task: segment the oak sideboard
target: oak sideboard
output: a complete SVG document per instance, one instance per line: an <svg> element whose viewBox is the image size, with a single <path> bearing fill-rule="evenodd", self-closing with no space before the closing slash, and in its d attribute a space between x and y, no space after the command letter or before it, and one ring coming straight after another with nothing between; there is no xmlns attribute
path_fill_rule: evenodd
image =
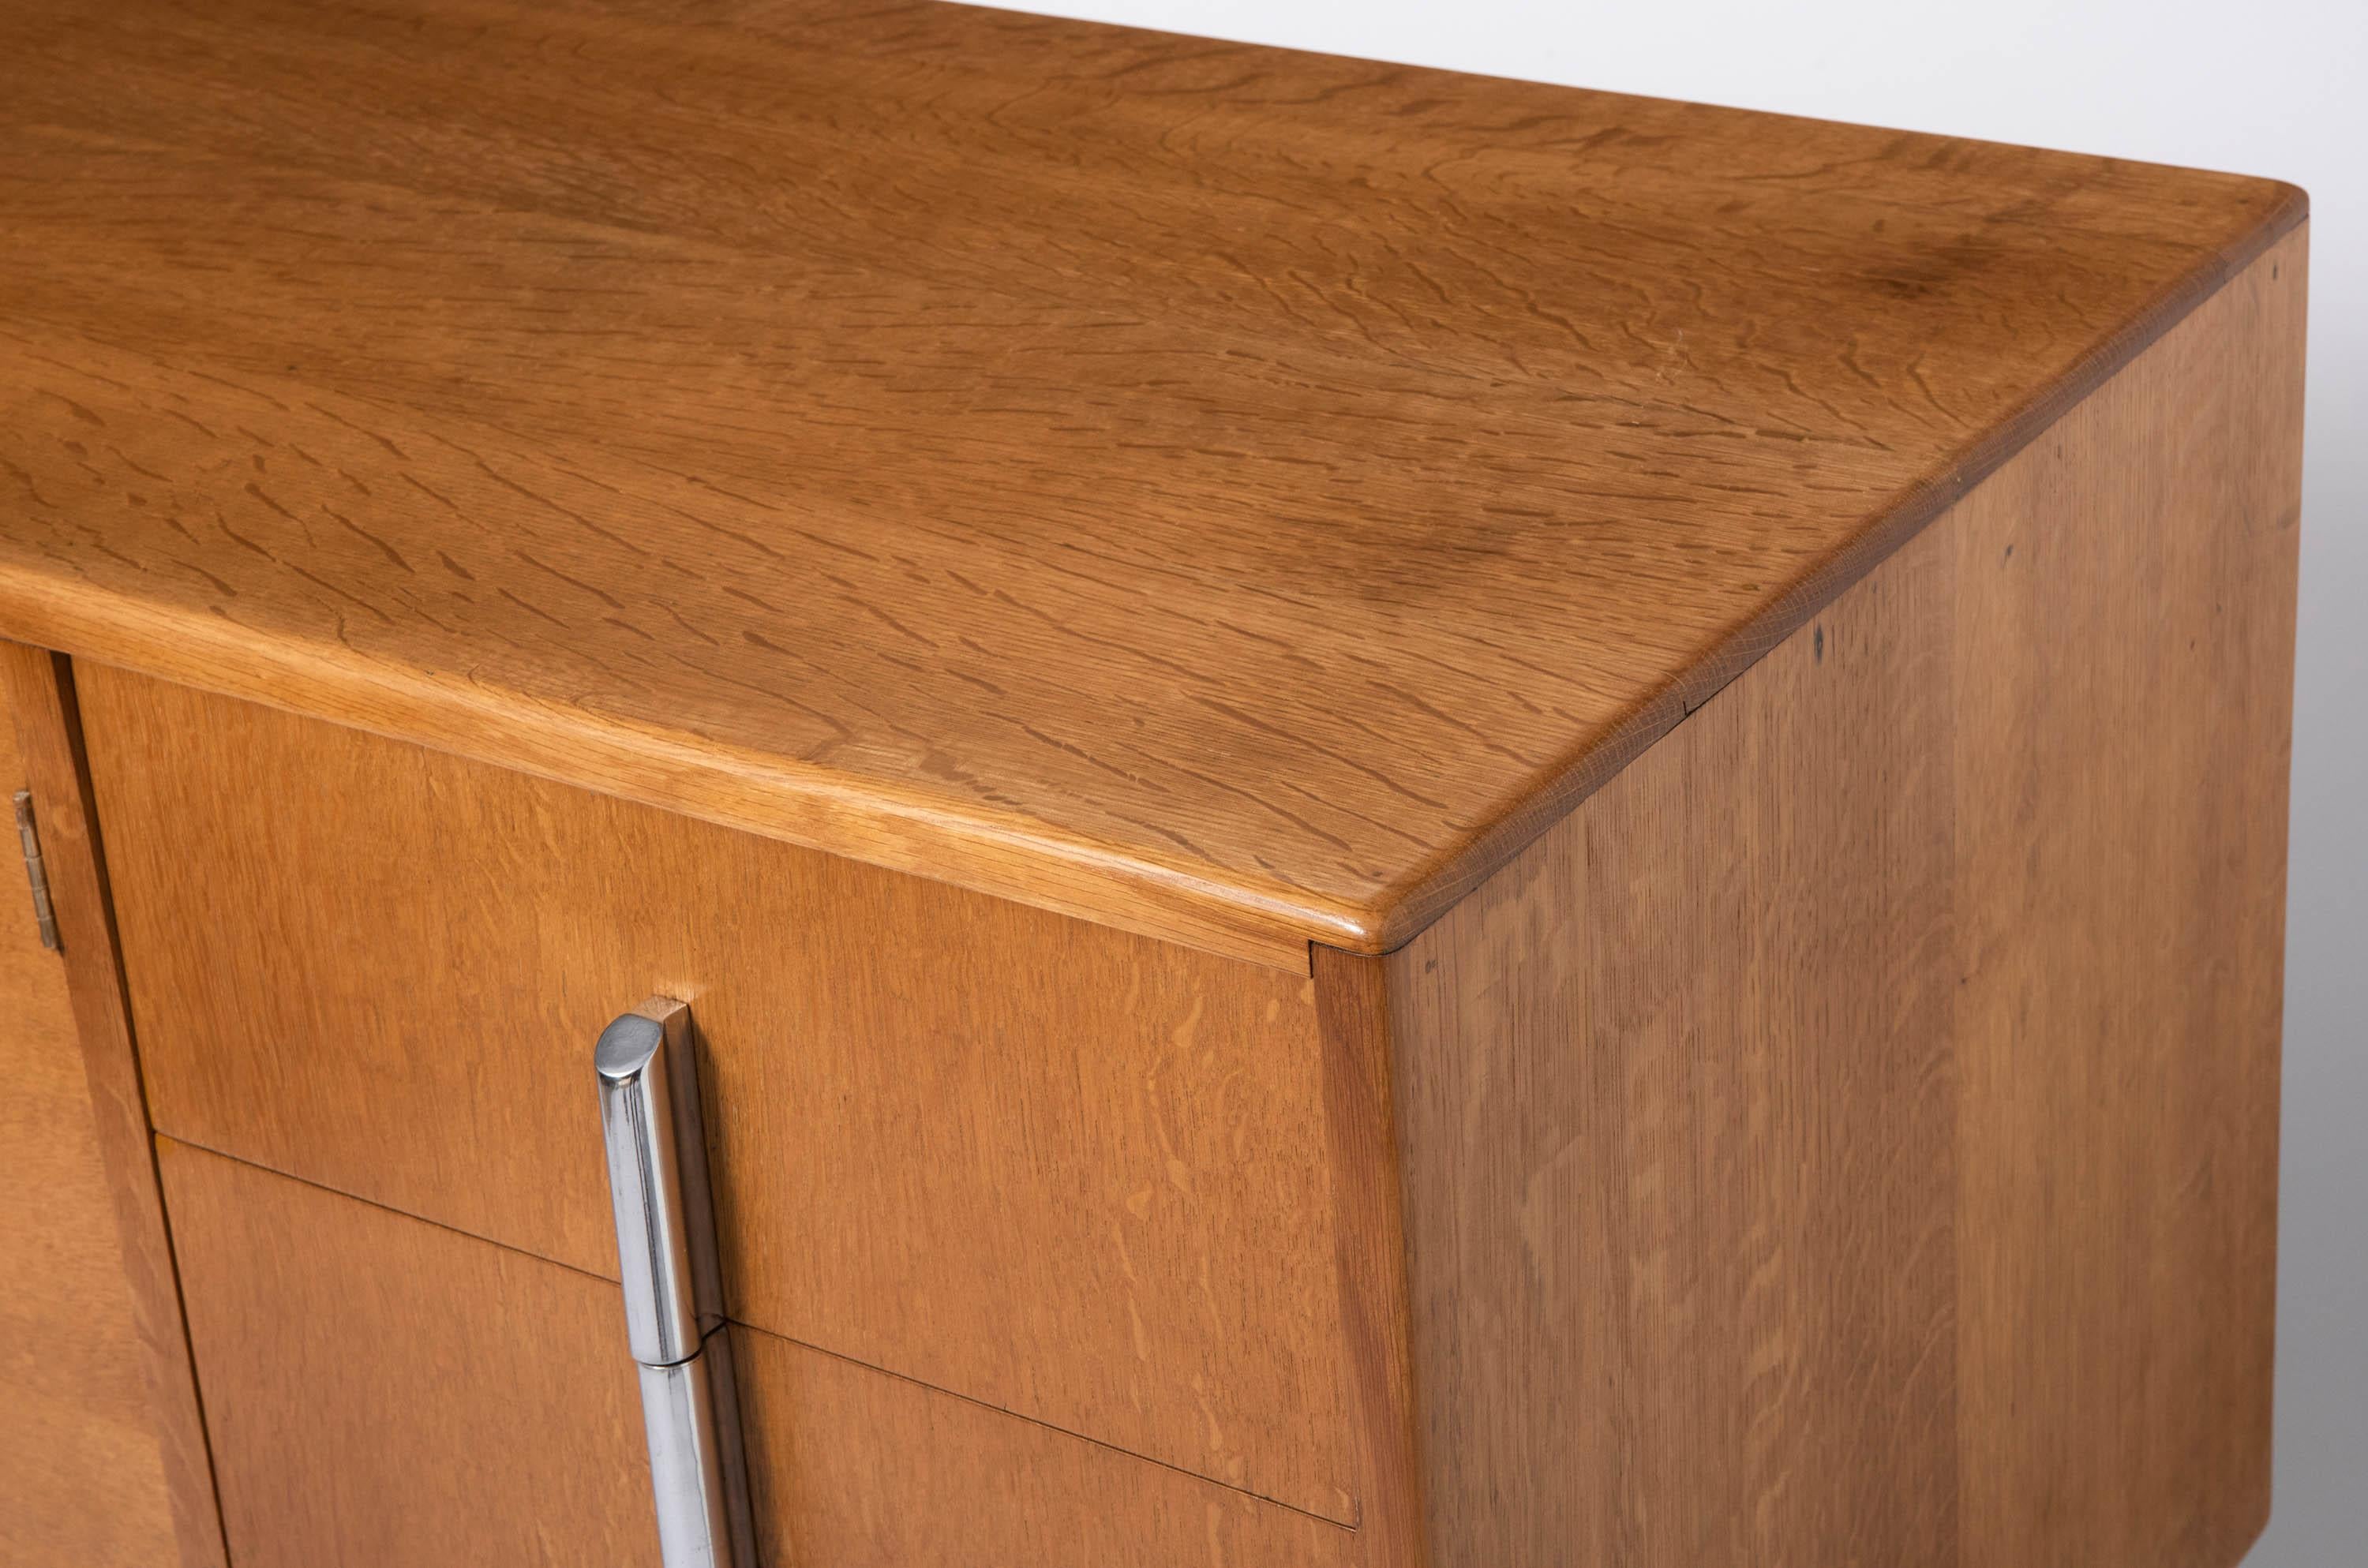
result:
<svg viewBox="0 0 2368 1568"><path fill-rule="evenodd" d="M2228 1568L2268 1515L2283 887L2306 276L2305 199L2278 182L1379 64L951 6L858 0L128 0L0 13L0 748L28 869L0 906L0 1566L989 1568Z"/></svg>

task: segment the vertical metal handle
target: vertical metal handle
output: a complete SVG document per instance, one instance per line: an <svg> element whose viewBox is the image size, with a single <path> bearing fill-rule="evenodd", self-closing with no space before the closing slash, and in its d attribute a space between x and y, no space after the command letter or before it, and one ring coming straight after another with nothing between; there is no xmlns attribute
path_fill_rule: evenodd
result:
<svg viewBox="0 0 2368 1568"><path fill-rule="evenodd" d="M661 996L617 1018L602 1033L594 1051L609 1177L616 1221L629 1348L638 1369L664 1568L756 1568L728 1330L723 1322L689 1014L686 1005Z"/></svg>

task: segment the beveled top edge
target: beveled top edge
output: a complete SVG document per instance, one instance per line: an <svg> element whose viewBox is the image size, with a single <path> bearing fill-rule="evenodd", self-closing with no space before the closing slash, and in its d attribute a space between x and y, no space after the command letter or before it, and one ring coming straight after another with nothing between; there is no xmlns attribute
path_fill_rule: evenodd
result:
<svg viewBox="0 0 2368 1568"><path fill-rule="evenodd" d="M1723 687L1861 578L2309 216L2306 193L2288 185L2285 203L2246 239L2164 296L1962 461L1909 492L1829 561L1446 858L1363 907L1216 881L1187 865L1151 863L1042 832L1042 824L992 818L782 767L776 759L726 756L677 738L556 713L515 695L438 680L421 672L378 667L310 645L276 646L207 619L157 612L127 601L89 600L0 571L0 629L16 639L183 684L302 713L1128 930L1296 972L1306 972L1311 944L1372 957L1400 949Z"/></svg>
<svg viewBox="0 0 2368 1568"><path fill-rule="evenodd" d="M406 0L377 6L238 1L0 21L0 205L23 237L0 271L1 485L22 494L0 532L0 633L1151 936L1304 971L1311 942L1371 954L1399 946L2308 216L2291 186L952 8L712 3L690 24L646 0ZM328 115L313 97L367 49L378 73ZM805 187L828 153L890 180ZM666 615L716 652L665 665ZM520 140L549 112L580 117L552 143ZM707 100L677 102L674 68L700 67ZM339 471L360 499L306 492ZM230 91L249 113L194 114Z"/></svg>
<svg viewBox="0 0 2368 1568"><path fill-rule="evenodd" d="M1627 720L1576 756L1534 793L1477 834L1454 855L1377 911L1361 944L1344 944L1349 951L1379 955L1405 945L1721 688L1816 615L2130 363L2290 233L2308 225L2308 192L2286 181L2270 181L2281 193L2280 204L2237 243L2175 283L2081 361L2072 373L2044 389L1958 461L1907 492L1839 552L1678 676Z"/></svg>

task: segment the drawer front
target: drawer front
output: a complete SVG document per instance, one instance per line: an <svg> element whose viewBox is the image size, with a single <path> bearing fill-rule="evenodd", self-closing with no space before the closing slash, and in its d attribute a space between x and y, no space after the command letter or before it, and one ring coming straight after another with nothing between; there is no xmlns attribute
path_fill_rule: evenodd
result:
<svg viewBox="0 0 2368 1568"><path fill-rule="evenodd" d="M612 1279L617 1264L589 1069L589 1045L609 1017L652 993L689 999L706 1050L707 1120L729 1310L757 1327L1335 1520L1355 1518L1315 1015L1307 982L336 727L104 669L84 679L85 723L154 1125L162 1132Z"/></svg>
<svg viewBox="0 0 2368 1568"><path fill-rule="evenodd" d="M655 1565L655 1526L620 1291L609 1282L162 1138L159 1152L233 1560L245 1568L445 1568L454 1563ZM1300 1568L1354 1562L1355 1532L1276 1504L758 1332L734 1329L761 1562L825 1568L983 1568L987 1565Z"/></svg>

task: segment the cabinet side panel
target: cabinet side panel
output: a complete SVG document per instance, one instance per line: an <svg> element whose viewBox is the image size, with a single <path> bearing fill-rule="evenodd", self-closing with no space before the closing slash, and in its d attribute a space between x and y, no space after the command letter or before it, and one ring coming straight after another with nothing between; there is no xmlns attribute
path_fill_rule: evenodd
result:
<svg viewBox="0 0 2368 1568"><path fill-rule="evenodd" d="M2268 1507L2277 1098L2305 256L2301 233L2280 244L1812 624L1749 670L1388 964L1423 1461L1440 1565L1960 1563L1968 1568L2226 1568L2259 1532Z"/></svg>
<svg viewBox="0 0 2368 1568"><path fill-rule="evenodd" d="M1713 700L1390 962L1417 1361L1439 1568L1543 1568L1581 1562L1657 1568L1946 1562L1954 1555L1951 1079L1949 1044L1950 674L1945 656L1952 559L1941 538L1920 538Z"/></svg>
<svg viewBox="0 0 2368 1568"><path fill-rule="evenodd" d="M1958 507L1950 519L1963 596L1956 629L1961 1074L1964 1486L1969 1563L2131 1568L2234 1562L2267 1519L2286 803L2298 510L2305 237L2286 239Z"/></svg>
<svg viewBox="0 0 2368 1568"><path fill-rule="evenodd" d="M59 955L43 949L21 870L0 866L0 994L6 1022L0 1031L0 1568L44 1568L60 1563L142 1563L172 1560L173 1526L90 1094ZM0 683L0 795L27 785L9 688Z"/></svg>
<svg viewBox="0 0 2368 1568"><path fill-rule="evenodd" d="M25 786L32 794L62 948L58 966L82 1069L81 1110L40 1130L44 1139L87 1131L96 1153L106 1238L114 1244L115 1274L102 1299L94 1299L72 1348L40 1339L18 1346L23 1353L63 1366L105 1359L113 1377L128 1367L142 1381L150 1441L127 1449L128 1470L74 1502L82 1528L148 1530L153 1523L140 1506L111 1520L97 1498L105 1492L147 1493L140 1471L152 1460L158 1468L172 1525L160 1553L138 1561L177 1561L188 1568L220 1568L223 1562L220 1517L185 1327L172 1248L157 1184L83 745L72 671L63 658L42 650L0 641L0 690L6 694ZM75 1189L70 1186L28 1192L22 1201L48 1222L66 1223ZM0 1279L28 1284L40 1276L9 1274ZM114 1316L116 1301L128 1305L128 1322ZM128 1330L119 1343L108 1341L120 1323ZM58 1463L57 1450L44 1450L42 1465Z"/></svg>

